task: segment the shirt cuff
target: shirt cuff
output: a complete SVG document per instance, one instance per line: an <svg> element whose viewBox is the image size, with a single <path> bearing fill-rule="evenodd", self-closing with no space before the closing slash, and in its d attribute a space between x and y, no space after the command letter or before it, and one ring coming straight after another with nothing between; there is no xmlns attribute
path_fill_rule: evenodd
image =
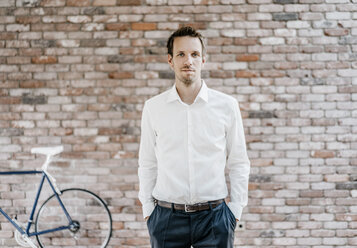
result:
<svg viewBox="0 0 357 248"><path fill-rule="evenodd" d="M236 203L229 202L227 205L234 215L236 219L241 220L241 216L243 211L243 207L240 204Z"/></svg>
<svg viewBox="0 0 357 248"><path fill-rule="evenodd" d="M155 207L155 206L154 202L149 203L145 204L142 207L143 213L143 217L145 218L149 216L150 216L153 211Z"/></svg>

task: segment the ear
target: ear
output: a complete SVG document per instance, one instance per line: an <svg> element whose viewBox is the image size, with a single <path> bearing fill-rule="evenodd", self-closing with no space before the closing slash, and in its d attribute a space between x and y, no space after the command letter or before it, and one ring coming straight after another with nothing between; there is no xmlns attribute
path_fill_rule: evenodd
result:
<svg viewBox="0 0 357 248"><path fill-rule="evenodd" d="M206 61L206 57L205 54L202 58L202 67L203 69Z"/></svg>
<svg viewBox="0 0 357 248"><path fill-rule="evenodd" d="M169 54L168 55L168 64L169 64L171 69L173 69L173 60L172 62L173 57Z"/></svg>

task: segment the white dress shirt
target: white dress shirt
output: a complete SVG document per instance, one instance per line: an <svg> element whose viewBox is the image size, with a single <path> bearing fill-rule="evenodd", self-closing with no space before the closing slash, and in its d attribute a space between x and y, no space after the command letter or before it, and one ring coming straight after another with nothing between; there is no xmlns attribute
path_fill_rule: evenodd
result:
<svg viewBox="0 0 357 248"><path fill-rule="evenodd" d="M143 217L149 216L155 207L153 200L156 199L173 203L186 204L192 204L222 199L228 197L228 191L225 178L225 167L228 167L231 187L229 207L237 219L241 218L243 207L247 205L248 197L248 184L250 165L246 150L245 139L240 111L236 99L223 93L208 88L204 82L194 102L190 106L181 101L175 85L170 89L146 101L143 110L141 126L141 138L139 154L139 167L138 172L140 183L139 198L143 206Z"/></svg>

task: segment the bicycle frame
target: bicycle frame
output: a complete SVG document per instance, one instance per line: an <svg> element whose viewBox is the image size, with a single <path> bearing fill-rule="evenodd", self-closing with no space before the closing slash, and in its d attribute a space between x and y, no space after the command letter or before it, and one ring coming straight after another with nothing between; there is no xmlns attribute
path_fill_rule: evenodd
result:
<svg viewBox="0 0 357 248"><path fill-rule="evenodd" d="M11 218L0 206L0 211L2 215L4 215L9 222L22 234L20 235L26 235L29 237L62 230L71 228L70 227L70 226L73 222L58 194L54 187L54 186L45 171L41 171L34 170L30 171L16 171L0 172L0 175L12 175L35 174L42 174L42 177L40 183L33 206L27 225L26 230L25 230L16 223L16 220L11 219ZM69 224L68 226L63 226L51 229L40 231L42 232L34 232L30 233L30 229L32 224L33 224L33 219L38 202L42 189L45 179L46 179L54 193L58 201L68 220Z"/></svg>

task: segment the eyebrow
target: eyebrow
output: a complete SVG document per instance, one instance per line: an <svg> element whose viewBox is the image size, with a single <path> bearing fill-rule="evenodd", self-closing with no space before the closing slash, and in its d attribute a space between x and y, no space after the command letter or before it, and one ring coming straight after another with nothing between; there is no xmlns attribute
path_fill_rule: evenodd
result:
<svg viewBox="0 0 357 248"><path fill-rule="evenodd" d="M202 54L197 50L193 50L195 51L191 51L190 53L195 53ZM185 51L177 51L176 54L183 53L185 53Z"/></svg>

